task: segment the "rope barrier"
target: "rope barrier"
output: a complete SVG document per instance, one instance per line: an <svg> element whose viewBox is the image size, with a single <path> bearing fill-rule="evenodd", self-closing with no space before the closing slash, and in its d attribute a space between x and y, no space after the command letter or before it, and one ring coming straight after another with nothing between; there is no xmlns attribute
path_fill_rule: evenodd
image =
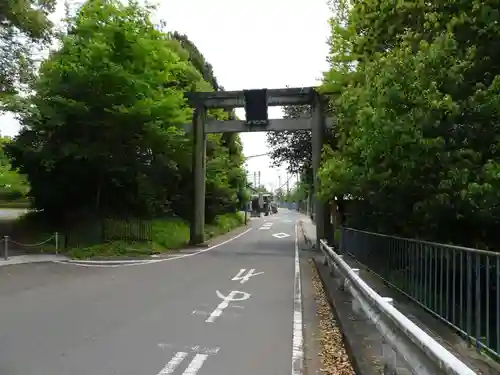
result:
<svg viewBox="0 0 500 375"><path fill-rule="evenodd" d="M59 246L59 233L55 231L55 234L50 237L46 240L39 243L31 244L24 244L13 240L8 236L4 236L2 240L0 240L0 244L4 243L3 244L3 254L4 260L9 260L9 244L13 244L25 248L33 248L41 246L50 242L54 240L56 254L58 254Z"/></svg>

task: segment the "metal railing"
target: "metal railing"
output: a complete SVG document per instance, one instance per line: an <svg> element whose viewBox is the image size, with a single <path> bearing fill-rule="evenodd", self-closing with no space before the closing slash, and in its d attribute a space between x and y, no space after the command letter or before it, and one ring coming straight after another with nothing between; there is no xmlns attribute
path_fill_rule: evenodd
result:
<svg viewBox="0 0 500 375"><path fill-rule="evenodd" d="M463 363L451 353L392 306L392 300L380 296L359 277L359 269L353 269L327 244L325 240L321 240L321 249L325 257L325 264L328 264L333 275L341 276L341 287L350 292L353 298L353 306L354 310L362 309L365 314L376 327L383 337L384 359L384 374L397 374L396 361L402 361L408 370L415 375L436 375L440 374L453 375L476 375L476 373Z"/></svg>
<svg viewBox="0 0 500 375"><path fill-rule="evenodd" d="M14 245L18 247L26 249L28 248L33 249L44 245L53 242L55 249L55 253L58 254L59 250L59 233L55 231L54 235L53 235L46 240L38 243L30 244L26 244L18 242L10 238L10 236L4 236L0 241L0 246L2 247L4 260L9 260L9 250L11 245Z"/></svg>
<svg viewBox="0 0 500 375"><path fill-rule="evenodd" d="M380 234L347 228L341 228L340 247L341 251L352 256L359 262L384 279L392 286L409 297L429 312L453 328L468 340L471 345L475 345L477 352L484 350L496 359L500 359L500 257L499 253Z"/></svg>

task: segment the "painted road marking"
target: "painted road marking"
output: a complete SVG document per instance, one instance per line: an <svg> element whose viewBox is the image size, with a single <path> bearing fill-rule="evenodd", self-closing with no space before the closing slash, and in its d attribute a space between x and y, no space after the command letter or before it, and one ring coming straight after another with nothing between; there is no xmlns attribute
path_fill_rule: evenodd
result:
<svg viewBox="0 0 500 375"><path fill-rule="evenodd" d="M232 278L231 280L234 281L240 281L241 285L242 284L248 281L251 277L263 274L265 272L255 272L255 269L251 269L245 274L246 269L240 269L240 270L237 275Z"/></svg>
<svg viewBox="0 0 500 375"><path fill-rule="evenodd" d="M289 234L283 233L276 233L272 235L274 237L280 239L285 238L290 236Z"/></svg>
<svg viewBox="0 0 500 375"><path fill-rule="evenodd" d="M300 262L298 247L298 226L296 222L295 226L294 257L294 268L295 272L294 279L294 302L293 325L292 354L292 368L291 375L303 375L304 360L303 337L302 310L302 296L301 285Z"/></svg>
<svg viewBox="0 0 500 375"><path fill-rule="evenodd" d="M190 363L188 366L188 368L184 371L183 375L196 375L196 374L202 366L205 361L208 357L208 355L206 354L196 354L194 358Z"/></svg>
<svg viewBox="0 0 500 375"><path fill-rule="evenodd" d="M210 315L205 321L211 323L215 321L215 319L221 315L224 309L228 307L230 302L235 301L242 301L246 300L252 296L248 293L239 291L230 291L229 295L225 296L217 290L216 292L217 296L223 300L212 312ZM241 295L238 297L236 296Z"/></svg>
<svg viewBox="0 0 500 375"><path fill-rule="evenodd" d="M85 267L110 268L133 266L139 265L152 264L190 257L204 253L219 247L228 243L244 235L253 229L249 227L249 229L227 240L220 243L214 245L206 249L200 250L193 253L189 253L162 259L155 259L138 261L128 261L133 263L113 264L106 264L106 262L109 263L109 261L85 261L81 263L76 263L65 261L51 261L54 263ZM120 262L126 262L125 260Z"/></svg>
<svg viewBox="0 0 500 375"><path fill-rule="evenodd" d="M189 345L183 345L182 349L187 351L196 353L214 355L218 353L220 349L220 347L205 347L198 345L191 346ZM168 349L179 348L179 346L171 344L165 343L158 343L158 347L161 349Z"/></svg>
<svg viewBox="0 0 500 375"><path fill-rule="evenodd" d="M202 316L206 317L210 316L211 313L207 311L198 310L194 310L191 314L191 315L198 316ZM231 312L231 313L226 312L224 315L226 317L233 318L237 318L241 317L241 314L236 312L236 313ZM234 306L232 305L228 307L243 309L243 307L241 306Z"/></svg>
<svg viewBox="0 0 500 375"><path fill-rule="evenodd" d="M188 352L177 352L174 356L157 375L167 375L172 374L188 355ZM196 374L202 366L204 362L208 358L208 354L203 354L197 353L189 364L187 368L183 373L183 375L196 375Z"/></svg>
<svg viewBox="0 0 500 375"><path fill-rule="evenodd" d="M273 224L274 223L268 222L264 223L259 229L260 230L267 230L271 229L271 228Z"/></svg>

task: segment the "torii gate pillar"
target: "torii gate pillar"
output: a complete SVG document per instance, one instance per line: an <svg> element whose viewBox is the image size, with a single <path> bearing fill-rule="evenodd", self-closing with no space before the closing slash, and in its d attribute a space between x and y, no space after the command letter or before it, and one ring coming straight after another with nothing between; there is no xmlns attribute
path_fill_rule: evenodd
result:
<svg viewBox="0 0 500 375"><path fill-rule="evenodd" d="M185 93L185 97L194 109L192 123L182 126L187 133L191 132L193 137L193 214L190 232L190 244L195 245L204 243L205 205L206 133L218 133L243 132L312 130L312 152L314 179L314 199L316 230L316 248L319 249L319 240L325 238L325 228L328 228L329 215L323 203L317 197L319 182L317 175L320 165L322 148L326 127L331 127L333 123L332 119L325 118L324 109L321 96L314 87L246 90L240 91L204 92L193 92ZM304 105L313 105L312 118L278 119L268 119L267 106ZM248 118L244 121L237 120L219 121L212 119L207 122L207 109L214 108L233 109L231 108L244 107Z"/></svg>
<svg viewBox="0 0 500 375"><path fill-rule="evenodd" d="M193 152L192 156L193 176L193 205L192 220L190 226L190 245L196 245L204 242L205 207L206 175L206 135L205 131L206 109L203 105L197 105L193 112L192 129L193 127Z"/></svg>

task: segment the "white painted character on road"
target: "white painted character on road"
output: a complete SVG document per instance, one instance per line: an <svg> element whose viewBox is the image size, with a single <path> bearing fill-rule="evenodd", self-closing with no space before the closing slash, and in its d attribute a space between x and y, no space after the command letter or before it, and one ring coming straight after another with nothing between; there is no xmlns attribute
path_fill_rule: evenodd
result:
<svg viewBox="0 0 500 375"><path fill-rule="evenodd" d="M210 315L205 322L213 323L217 317L221 315L224 309L228 307L230 302L243 301L249 299L251 295L249 293L238 291L232 291L226 296L217 290L216 292L217 296L223 300L213 311Z"/></svg>
<svg viewBox="0 0 500 375"><path fill-rule="evenodd" d="M242 284L248 281L251 277L263 274L265 272L254 272L256 271L255 269L251 269L246 272L246 273L244 272L248 270L246 269L240 269L240 270L237 275L230 280L234 281L238 281Z"/></svg>

